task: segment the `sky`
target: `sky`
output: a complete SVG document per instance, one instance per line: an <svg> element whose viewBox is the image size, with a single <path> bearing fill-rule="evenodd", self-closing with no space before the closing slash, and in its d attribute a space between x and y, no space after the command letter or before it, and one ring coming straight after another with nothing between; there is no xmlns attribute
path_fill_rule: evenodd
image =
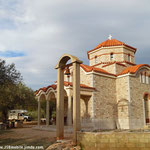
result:
<svg viewBox="0 0 150 150"><path fill-rule="evenodd" d="M143 63L150 64L150 0L75 0L0 0L0 58L6 60L7 63L15 63L16 67L22 74L25 84L35 90L53 83L56 79L57 74L56 73L55 67L60 57L65 53L71 54L76 56L84 62L84 64L88 64L87 51L93 49L100 43L107 40L109 33L116 39L137 48L136 59L136 64Z"/></svg>

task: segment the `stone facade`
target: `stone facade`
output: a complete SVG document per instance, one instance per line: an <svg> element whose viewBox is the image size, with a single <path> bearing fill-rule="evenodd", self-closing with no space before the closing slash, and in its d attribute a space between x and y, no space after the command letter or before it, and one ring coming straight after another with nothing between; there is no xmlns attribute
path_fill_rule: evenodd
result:
<svg viewBox="0 0 150 150"><path fill-rule="evenodd" d="M80 65L80 105L81 127L88 127L94 129L135 129L142 128L150 122L150 66L146 64L135 64L135 57L136 49L124 43L114 39L110 39L105 41L98 45L94 50L88 51L89 65ZM73 118L67 112L73 112L71 105L67 105L68 100L73 98L73 64L67 64L64 73L64 88L66 92L65 99L65 111L64 115L68 117ZM57 92L56 85L51 88L55 87L54 91ZM43 89L47 95L46 90L49 91L43 87ZM65 71L69 71L67 75ZM37 92L40 93L40 90Z"/></svg>
<svg viewBox="0 0 150 150"><path fill-rule="evenodd" d="M104 70L108 72L108 74L103 74L103 72L99 73L95 72L90 72L83 71L81 66L81 83L94 87L96 89L92 95L89 99L90 105L88 103L88 108L89 114L88 118L92 123L92 127L95 129L132 129L143 128L146 124L146 120L145 115L146 111L145 109L143 97L145 93L150 93L150 70L149 66L145 66L139 67L133 74L132 69L137 68L135 67L139 65L134 64L134 58L135 52L132 48L128 48L122 45L123 46L115 46L103 47L95 50L89 53L90 66L94 66L95 68L99 68ZM81 102L81 113L82 119L84 118L82 114L86 113L86 108L85 103ZM143 82L145 80L146 83L141 83L141 74L143 75L142 78ZM111 61L110 54L113 53L113 58ZM122 74L123 71L129 69L129 71ZM113 74L116 76L109 75L109 73ZM144 74L146 71L146 80ZM150 117L150 111L148 110L149 115ZM131 73L130 71L129 67L131 69Z"/></svg>

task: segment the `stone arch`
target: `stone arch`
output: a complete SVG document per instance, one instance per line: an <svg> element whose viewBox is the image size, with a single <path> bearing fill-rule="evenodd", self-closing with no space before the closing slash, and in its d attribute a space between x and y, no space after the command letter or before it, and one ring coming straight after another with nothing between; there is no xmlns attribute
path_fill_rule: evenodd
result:
<svg viewBox="0 0 150 150"><path fill-rule="evenodd" d="M71 60L71 62L73 65L73 139L76 144L77 136L76 132L80 130L80 65L82 62L77 57L67 54L63 54L65 55L62 55L57 64L55 68L57 69L57 102L56 113L57 117L56 118L56 133L57 139L63 139L64 137L64 69L68 60Z"/></svg>
<svg viewBox="0 0 150 150"><path fill-rule="evenodd" d="M46 100L46 96L45 92L40 92L39 97L39 101L44 100Z"/></svg>
<svg viewBox="0 0 150 150"><path fill-rule="evenodd" d="M45 92L41 90L40 92L39 90L38 97L38 126L40 126L41 118L41 102L42 100L46 100L46 96Z"/></svg>
<svg viewBox="0 0 150 150"><path fill-rule="evenodd" d="M47 99L48 100L50 101L51 98L55 97L56 99L56 91L52 88L50 87L47 91L46 93L47 97L46 95Z"/></svg>
<svg viewBox="0 0 150 150"><path fill-rule="evenodd" d="M38 91L38 93L36 94L36 98L37 96L39 101L41 98L45 98L46 100L46 93L42 90Z"/></svg>
<svg viewBox="0 0 150 150"><path fill-rule="evenodd" d="M76 62L80 64L83 62L81 61L76 57L72 55L68 54L65 54L61 56L55 68L57 69L58 68L64 68L67 62L67 61L71 59L71 63L75 63Z"/></svg>
<svg viewBox="0 0 150 150"><path fill-rule="evenodd" d="M139 75L137 74L142 73L144 76L143 72L145 72L149 70L149 66L145 64L146 65L143 65L140 67L136 69L136 75Z"/></svg>
<svg viewBox="0 0 150 150"><path fill-rule="evenodd" d="M143 95L143 100L145 96L148 96L149 100L150 98L150 93L149 92L145 92Z"/></svg>
<svg viewBox="0 0 150 150"><path fill-rule="evenodd" d="M128 105L129 101L125 99L122 99L118 101L117 105L119 106L124 105Z"/></svg>
<svg viewBox="0 0 150 150"><path fill-rule="evenodd" d="M55 111L56 107L56 94L55 90L51 87L47 90L46 94L47 92L47 94L46 98L47 96L46 101L46 125L49 126L50 122L50 120L52 113L53 108ZM55 104L54 108L53 106L52 108L53 105L51 104ZM55 118L54 121L55 123Z"/></svg>

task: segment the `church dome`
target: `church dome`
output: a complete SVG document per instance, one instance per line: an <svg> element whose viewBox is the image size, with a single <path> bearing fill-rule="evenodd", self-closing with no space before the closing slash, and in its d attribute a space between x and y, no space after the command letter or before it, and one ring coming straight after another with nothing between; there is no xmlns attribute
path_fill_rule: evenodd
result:
<svg viewBox="0 0 150 150"><path fill-rule="evenodd" d="M93 51L102 47L106 47L117 46L125 46L129 48L134 50L136 53L136 48L135 48L124 43L118 40L114 39L107 39L107 40L103 42L98 45L93 49L87 52L88 53L92 52Z"/></svg>

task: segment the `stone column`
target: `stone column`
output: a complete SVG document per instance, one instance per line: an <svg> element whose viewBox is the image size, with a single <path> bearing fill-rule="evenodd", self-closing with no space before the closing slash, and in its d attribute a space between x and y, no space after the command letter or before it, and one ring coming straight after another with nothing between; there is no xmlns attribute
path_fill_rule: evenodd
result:
<svg viewBox="0 0 150 150"><path fill-rule="evenodd" d="M70 126L72 125L72 102L71 89L67 89L69 90L68 93L68 106L67 119L67 125Z"/></svg>
<svg viewBox="0 0 150 150"><path fill-rule="evenodd" d="M38 97L38 126L40 126L41 119L40 115L42 114L40 114L41 110L40 112L41 107L40 104L41 106L40 101L40 97Z"/></svg>
<svg viewBox="0 0 150 150"><path fill-rule="evenodd" d="M148 105L148 114L149 124L150 122L150 99L148 97L148 103L147 101Z"/></svg>
<svg viewBox="0 0 150 150"><path fill-rule="evenodd" d="M63 139L64 137L64 69L58 68L57 69L57 97L56 112L56 135L58 140Z"/></svg>
<svg viewBox="0 0 150 150"><path fill-rule="evenodd" d="M74 63L73 64L73 140L75 144L77 141L77 131L79 131L81 127L80 122L80 64L76 62Z"/></svg>
<svg viewBox="0 0 150 150"><path fill-rule="evenodd" d="M46 125L49 126L49 100L46 100Z"/></svg>

